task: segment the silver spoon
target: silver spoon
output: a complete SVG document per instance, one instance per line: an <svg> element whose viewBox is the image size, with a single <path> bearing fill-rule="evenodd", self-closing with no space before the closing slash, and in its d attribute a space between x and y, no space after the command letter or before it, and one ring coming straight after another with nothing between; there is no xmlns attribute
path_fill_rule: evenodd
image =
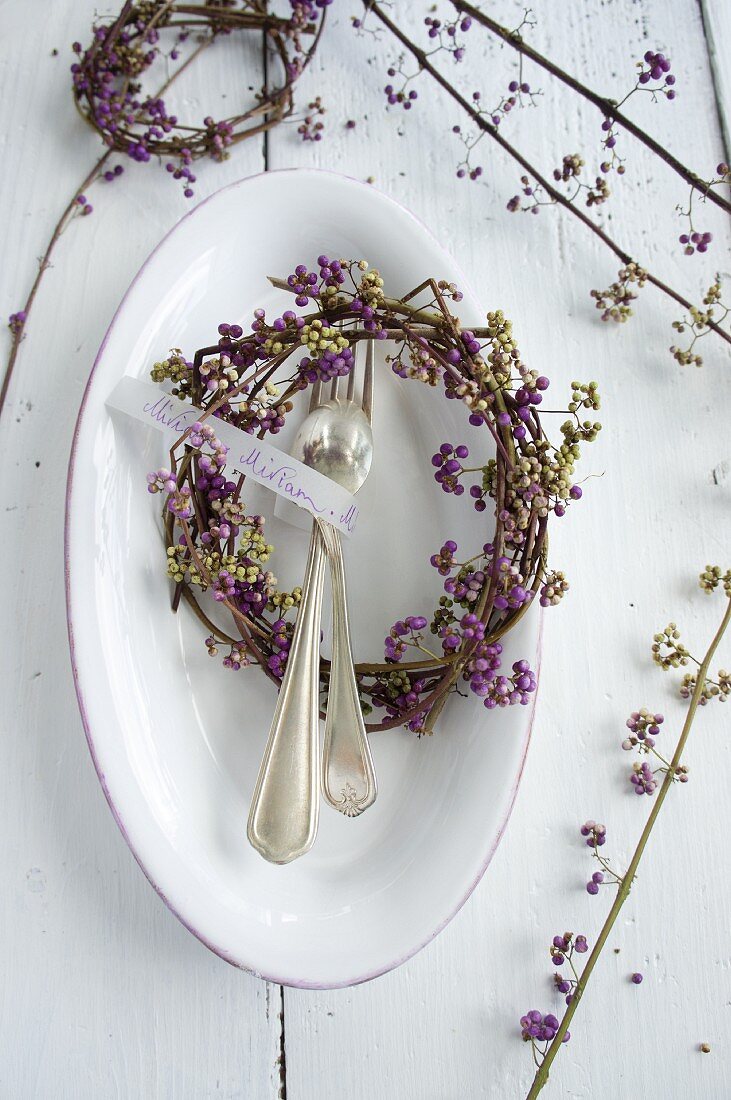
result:
<svg viewBox="0 0 731 1100"><path fill-rule="evenodd" d="M319 524L314 522L300 604L288 659L250 809L247 832L250 843L271 863L288 863L308 851L314 842L319 816L319 670L320 619L326 547ZM334 576L333 653L328 712L326 723L326 760L334 760L323 783L327 799L347 814L360 813L376 796L375 778L358 697L348 633L342 560L326 531L332 553L329 559L342 584ZM310 412L296 436L291 454L354 493L362 486L370 469L374 447L369 415L372 405L373 350L369 341L361 409L354 401L354 369L349 379L346 400L338 400L338 379L333 380L330 400L321 403L321 384L315 385Z"/></svg>

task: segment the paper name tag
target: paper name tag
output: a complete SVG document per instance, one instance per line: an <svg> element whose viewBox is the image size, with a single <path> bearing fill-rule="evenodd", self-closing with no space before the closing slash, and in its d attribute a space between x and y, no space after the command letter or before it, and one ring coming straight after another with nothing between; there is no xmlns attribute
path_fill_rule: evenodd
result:
<svg viewBox="0 0 731 1100"><path fill-rule="evenodd" d="M273 446L217 418L209 418L217 436L228 449L228 462L231 467L315 516L324 519L346 535L353 534L359 511L352 495L334 481ZM106 404L161 432L168 447L200 418L201 410L168 394L153 383L125 376L117 385L108 398Z"/></svg>

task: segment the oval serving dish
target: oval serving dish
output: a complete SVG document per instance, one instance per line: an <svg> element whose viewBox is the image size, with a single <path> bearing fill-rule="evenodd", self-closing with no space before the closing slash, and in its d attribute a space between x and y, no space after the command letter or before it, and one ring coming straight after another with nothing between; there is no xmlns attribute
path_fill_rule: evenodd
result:
<svg viewBox="0 0 731 1100"><path fill-rule="evenodd" d="M231 673L206 655L202 627L185 606L173 615L159 523L159 499L146 494L145 475L166 460L162 436L104 406L113 386L125 373L147 380L151 365L177 346L188 356L210 342L220 320L249 326L254 308L285 309L286 296L268 287L267 274L283 276L322 253L367 260L382 273L389 293L403 294L429 276L455 281L466 294L457 311L471 325L498 303L494 287L477 302L452 258L408 211L370 186L331 173L297 169L248 178L219 191L184 218L149 257L120 305L94 364L79 414L69 470L66 529L67 606L73 670L86 736L103 789L125 838L152 885L185 926L223 959L268 979L294 986L322 988L357 984L399 965L433 938L467 899L489 864L510 813L527 751L533 706L487 712L477 698L453 698L441 714L435 735L420 739L402 729L371 736L379 798L363 816L350 820L323 805L315 848L287 867L268 865L246 842L248 807L275 703L274 687L255 667ZM485 518L434 485L430 457L444 440L486 446L487 435L469 427L462 405L419 383L400 380L385 366L379 345L374 412L375 463L360 497L358 532L345 545L356 660L381 660L384 636L397 617L431 613L442 587L428 557L453 537L468 558L486 542ZM250 509L267 515L267 537L276 547L270 566L285 586L299 583L309 535L274 515L274 496L252 486ZM529 613L506 639L505 665L522 656L538 664L539 613ZM284 449L306 411L303 407L276 441Z"/></svg>

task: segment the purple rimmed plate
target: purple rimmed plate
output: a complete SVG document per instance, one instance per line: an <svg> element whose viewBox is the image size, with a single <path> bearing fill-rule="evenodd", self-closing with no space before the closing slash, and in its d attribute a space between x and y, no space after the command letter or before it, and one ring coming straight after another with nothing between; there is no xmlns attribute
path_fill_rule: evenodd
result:
<svg viewBox="0 0 731 1100"><path fill-rule="evenodd" d="M347 819L323 805L316 845L307 856L285 867L267 865L245 840L248 807L274 707L273 687L256 668L232 673L207 656L201 626L185 608L171 614L156 499L145 492L145 475L166 459L160 435L104 407L106 398L124 373L146 379L151 365L175 346L189 353L209 342L220 320L248 326L254 307L283 308L284 296L268 287L266 275L287 273L322 254L369 259L394 293L403 294L430 275L455 281L466 292L459 313L471 325L498 303L492 287L479 306L453 260L413 215L372 187L332 173L296 169L252 177L221 190L186 216L155 250L130 286L99 351L81 406L69 468L66 528L66 568L69 633L76 688L89 747L112 812L149 881L180 920L214 952L236 965L284 985L323 988L365 981L402 963L433 938L462 905L486 870L508 820L531 736L532 706L488 713L476 698L452 700L442 713L435 736L420 739L400 729L371 738L380 791L374 807L357 819ZM380 659L384 636L397 617L431 613L442 588L428 557L452 537L469 558L485 541L485 521L468 504L442 494L433 481L429 457L443 440L487 447L487 434L468 427L464 408L425 386L395 378L381 359L376 378L373 469L359 497L361 512L357 534L345 546L357 660ZM274 497L252 486L249 507L268 516L267 535L276 548L271 566L284 586L299 583L308 535L274 516ZM539 614L527 614L506 642L505 665L520 657L538 663ZM276 441L287 450L285 431Z"/></svg>

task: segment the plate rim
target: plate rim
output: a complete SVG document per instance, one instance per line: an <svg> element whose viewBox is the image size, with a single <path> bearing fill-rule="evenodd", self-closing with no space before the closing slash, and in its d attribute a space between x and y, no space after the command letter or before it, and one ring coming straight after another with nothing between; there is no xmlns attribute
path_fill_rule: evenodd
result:
<svg viewBox="0 0 731 1100"><path fill-rule="evenodd" d="M450 923L472 895L485 874L503 837L513 810L525 767L534 724L540 681L543 641L543 608L537 610L535 670L538 686L533 695L523 737L519 767L513 781L505 812L477 874L451 910L428 935L405 953L373 970L339 981L298 980L262 972L249 962L211 940L188 920L151 875L130 836L123 817L112 796L98 753L86 706L81 673L77 664L71 584L71 515L78 442L87 403L96 373L114 328L133 290L155 256L184 223L203 207L223 194L255 180L273 176L328 176L374 193L412 220L424 234L443 251L443 246L428 226L404 204L373 185L346 174L326 169L310 167L273 169L244 176L217 189L186 213L166 232L147 256L135 274L116 308L97 352L84 388L73 433L67 470L64 518L64 582L67 628L73 682L88 749L101 787L113 818L126 844L145 877L166 907L189 932L214 954L236 968L267 981L292 988L320 990L352 987L374 979L399 967L424 949ZM458 262L449 255L461 285L468 291L471 287Z"/></svg>

